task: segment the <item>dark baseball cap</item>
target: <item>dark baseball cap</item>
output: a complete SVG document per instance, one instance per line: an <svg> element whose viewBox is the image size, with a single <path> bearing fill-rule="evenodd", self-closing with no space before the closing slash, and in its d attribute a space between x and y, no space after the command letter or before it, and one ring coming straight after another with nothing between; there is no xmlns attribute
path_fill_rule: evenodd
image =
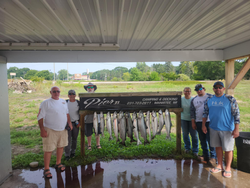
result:
<svg viewBox="0 0 250 188"><path fill-rule="evenodd" d="M214 83L213 87L215 87L217 85L222 85L220 86L224 87L224 83L220 81L218 81Z"/></svg>
<svg viewBox="0 0 250 188"><path fill-rule="evenodd" d="M68 94L74 94L75 95L76 94L75 90L70 90L69 89Z"/></svg>
<svg viewBox="0 0 250 188"><path fill-rule="evenodd" d="M195 91L197 91L201 88L205 89L204 88L202 84L197 84L195 87Z"/></svg>

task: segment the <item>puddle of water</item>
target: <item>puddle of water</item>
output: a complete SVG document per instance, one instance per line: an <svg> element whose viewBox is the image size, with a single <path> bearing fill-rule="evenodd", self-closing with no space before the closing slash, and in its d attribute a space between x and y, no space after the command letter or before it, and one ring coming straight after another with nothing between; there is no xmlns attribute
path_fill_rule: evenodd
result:
<svg viewBox="0 0 250 188"><path fill-rule="evenodd" d="M194 160L165 160L145 159L143 160L116 160L109 162L98 162L93 164L74 167L66 167L65 172L57 173L52 167L51 171L53 178L48 180L43 180L43 170L32 171L26 170L22 170L21 177L27 182L35 184L39 187L49 187L76 188L81 187L88 188L113 188L117 187L121 188L144 187L151 187L158 188L165 187L169 188L174 187L229 187L239 187L235 184L238 180L237 175L234 171L232 179L223 179L220 173L211 175L209 172L209 167L202 164Z"/></svg>

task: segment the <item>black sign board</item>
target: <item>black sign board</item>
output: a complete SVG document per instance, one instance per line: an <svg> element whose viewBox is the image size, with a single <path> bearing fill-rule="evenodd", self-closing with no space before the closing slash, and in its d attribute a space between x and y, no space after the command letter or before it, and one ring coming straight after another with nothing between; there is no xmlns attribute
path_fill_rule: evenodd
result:
<svg viewBox="0 0 250 188"><path fill-rule="evenodd" d="M80 97L80 110L97 110L110 111L131 110L137 110L163 108L163 109L168 108L181 108L181 95L174 95L170 96L134 96L104 97Z"/></svg>

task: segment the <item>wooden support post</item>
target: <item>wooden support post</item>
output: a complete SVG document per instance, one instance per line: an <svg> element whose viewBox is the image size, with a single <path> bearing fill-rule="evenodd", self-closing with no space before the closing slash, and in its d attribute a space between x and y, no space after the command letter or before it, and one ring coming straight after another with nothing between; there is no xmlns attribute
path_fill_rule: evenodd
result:
<svg viewBox="0 0 250 188"><path fill-rule="evenodd" d="M175 112L176 116L176 141L177 153L180 154L181 154L181 112Z"/></svg>
<svg viewBox="0 0 250 188"><path fill-rule="evenodd" d="M234 77L233 83L232 81L228 88L228 90L232 90L235 89L235 88L242 78L243 78L250 68L250 56L248 59L239 71L235 78Z"/></svg>
<svg viewBox="0 0 250 188"><path fill-rule="evenodd" d="M230 60L232 59L228 60L225 63L225 84L226 92L225 90L226 94L228 94L233 95L234 91L231 89L232 90L228 90L229 88L229 86L234 79L234 60Z"/></svg>

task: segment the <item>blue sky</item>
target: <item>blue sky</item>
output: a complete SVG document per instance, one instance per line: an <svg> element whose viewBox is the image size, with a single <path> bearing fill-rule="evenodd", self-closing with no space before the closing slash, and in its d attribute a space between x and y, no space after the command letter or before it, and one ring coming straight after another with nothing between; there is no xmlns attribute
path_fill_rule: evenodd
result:
<svg viewBox="0 0 250 188"><path fill-rule="evenodd" d="M136 62L113 62L111 63L107 62L99 63L95 63L91 62L93 63L68 63L68 69L70 74L73 74L87 72L87 69L89 69L89 72L93 72L104 69L108 69L111 70L115 68L116 67L121 66L125 67L129 69L133 67L136 67ZM23 68L27 68L35 70L49 70L50 72L54 72L54 63L8 63L7 66L7 68L14 67L16 67L20 69ZM63 69L66 69L67 71L67 63L55 63L55 70L56 74L59 70ZM147 65L150 66L154 64L159 63L163 64L166 62L146 62ZM179 62L173 62L171 63L175 66L177 66L181 63Z"/></svg>

